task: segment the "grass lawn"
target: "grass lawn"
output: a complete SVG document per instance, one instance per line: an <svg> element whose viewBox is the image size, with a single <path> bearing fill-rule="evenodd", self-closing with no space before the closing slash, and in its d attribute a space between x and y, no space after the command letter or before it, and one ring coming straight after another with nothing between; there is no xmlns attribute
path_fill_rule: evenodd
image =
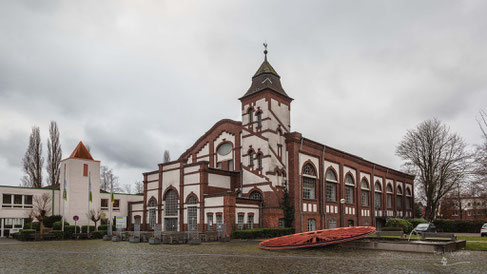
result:
<svg viewBox="0 0 487 274"><path fill-rule="evenodd" d="M473 242L467 241L465 250L487 251L487 241L481 242Z"/></svg>
<svg viewBox="0 0 487 274"><path fill-rule="evenodd" d="M469 236L471 237L463 236L458 236L457 238L458 240L475 241L486 241L487 243L487 237L473 237Z"/></svg>

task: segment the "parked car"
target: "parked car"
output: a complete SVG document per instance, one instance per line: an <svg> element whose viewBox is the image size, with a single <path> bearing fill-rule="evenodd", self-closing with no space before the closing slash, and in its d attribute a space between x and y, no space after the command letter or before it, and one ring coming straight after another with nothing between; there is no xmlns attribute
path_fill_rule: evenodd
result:
<svg viewBox="0 0 487 274"><path fill-rule="evenodd" d="M419 233L428 232L437 232L435 225L432 223L421 223L416 226L415 231Z"/></svg>
<svg viewBox="0 0 487 274"><path fill-rule="evenodd" d="M485 237L483 236L487 237L487 223L483 224L483 225L480 232L482 237Z"/></svg>

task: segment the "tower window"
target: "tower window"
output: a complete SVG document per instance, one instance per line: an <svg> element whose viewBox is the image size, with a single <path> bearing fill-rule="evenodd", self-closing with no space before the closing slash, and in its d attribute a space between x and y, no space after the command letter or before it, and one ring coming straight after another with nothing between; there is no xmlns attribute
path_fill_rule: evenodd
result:
<svg viewBox="0 0 487 274"><path fill-rule="evenodd" d="M257 158L258 164L258 169L262 169L262 154L258 154Z"/></svg>
<svg viewBox="0 0 487 274"><path fill-rule="evenodd" d="M262 127L262 112L258 112L260 113L257 113L257 127Z"/></svg>
<svg viewBox="0 0 487 274"><path fill-rule="evenodd" d="M253 166L254 164L254 155L253 151L249 151L248 153L249 157L249 166Z"/></svg>
<svg viewBox="0 0 487 274"><path fill-rule="evenodd" d="M249 123L253 123L253 114L252 109L249 108L248 113L249 119Z"/></svg>

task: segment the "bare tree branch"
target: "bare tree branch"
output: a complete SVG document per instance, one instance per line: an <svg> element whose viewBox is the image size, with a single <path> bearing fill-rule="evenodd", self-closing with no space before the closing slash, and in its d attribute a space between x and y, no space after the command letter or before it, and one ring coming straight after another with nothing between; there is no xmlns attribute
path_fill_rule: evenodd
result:
<svg viewBox="0 0 487 274"><path fill-rule="evenodd" d="M50 136L47 143L48 147L48 156L46 169L48 174L48 184L50 186L59 184L60 174L60 164L62 156L62 152L60 143L59 138L59 133L56 121L51 121L49 131Z"/></svg>
<svg viewBox="0 0 487 274"><path fill-rule="evenodd" d="M25 174L22 179L22 185L30 187L42 187L42 168L44 160L42 156L42 145L40 135L39 127L34 126L32 129L32 132L29 138L29 144L26 152L23 159L23 170Z"/></svg>
<svg viewBox="0 0 487 274"><path fill-rule="evenodd" d="M163 163L171 162L170 161L170 154L168 150L164 150Z"/></svg>

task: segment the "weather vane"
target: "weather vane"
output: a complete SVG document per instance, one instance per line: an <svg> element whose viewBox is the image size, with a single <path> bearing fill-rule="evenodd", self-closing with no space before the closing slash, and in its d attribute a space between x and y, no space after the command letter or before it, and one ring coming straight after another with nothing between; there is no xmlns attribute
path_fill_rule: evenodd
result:
<svg viewBox="0 0 487 274"><path fill-rule="evenodd" d="M265 57L266 60L267 58L267 52L268 54L267 48L268 44L265 42L264 41L263 45L265 49L264 51Z"/></svg>

